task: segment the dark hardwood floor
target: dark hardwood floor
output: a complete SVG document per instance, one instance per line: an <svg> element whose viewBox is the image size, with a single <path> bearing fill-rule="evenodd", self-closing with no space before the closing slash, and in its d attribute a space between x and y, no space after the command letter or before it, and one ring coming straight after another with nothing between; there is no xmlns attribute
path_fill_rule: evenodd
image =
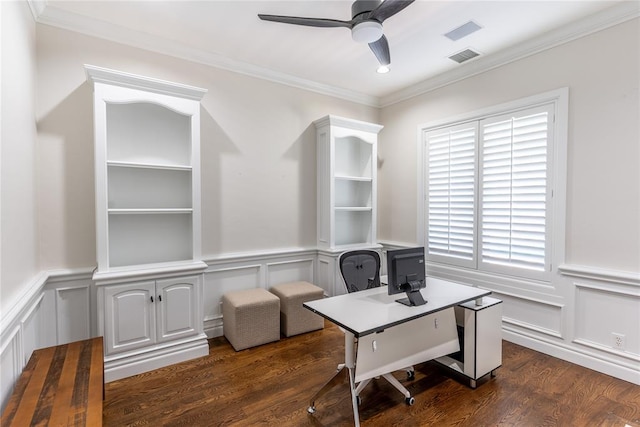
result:
<svg viewBox="0 0 640 427"><path fill-rule="evenodd" d="M347 426L353 424L348 387L337 387L315 403L317 410L313 416L306 413L310 398L335 372L336 365L343 360L343 335L337 327L326 322L324 330L283 339L278 342L238 352L222 337L210 340L210 356L106 384L104 426ZM636 385L503 341L503 366L497 370L497 377L482 380L474 391L461 379L456 379L434 363L417 364L415 380L408 382L400 371L397 375L417 400L414 406L407 406L402 395L383 380L373 381L361 394L360 418L362 426L618 426L640 427L640 387Z"/></svg>

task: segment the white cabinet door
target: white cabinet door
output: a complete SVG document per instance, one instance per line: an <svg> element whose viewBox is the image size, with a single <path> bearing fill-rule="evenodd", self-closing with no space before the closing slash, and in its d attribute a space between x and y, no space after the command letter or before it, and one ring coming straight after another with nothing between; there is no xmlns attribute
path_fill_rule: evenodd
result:
<svg viewBox="0 0 640 427"><path fill-rule="evenodd" d="M198 334L202 328L202 321L198 304L198 299L200 282L197 276L177 278L159 280L156 283L156 290L158 301L156 309L157 310L158 342L161 342Z"/></svg>
<svg viewBox="0 0 640 427"><path fill-rule="evenodd" d="M155 280L129 284L105 287L104 293L105 297L105 320L104 329L106 349L106 354L111 354L130 350L154 344L156 335L155 314L156 310L155 297Z"/></svg>

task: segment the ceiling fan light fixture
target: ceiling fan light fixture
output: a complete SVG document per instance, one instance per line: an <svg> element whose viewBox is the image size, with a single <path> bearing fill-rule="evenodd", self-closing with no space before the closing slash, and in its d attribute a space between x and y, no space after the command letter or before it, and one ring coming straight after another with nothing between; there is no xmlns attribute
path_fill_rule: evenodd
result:
<svg viewBox="0 0 640 427"><path fill-rule="evenodd" d="M351 32L353 40L359 43L366 43L366 44L374 42L380 39L383 34L383 30L382 26L379 22L373 21L365 21L354 26Z"/></svg>

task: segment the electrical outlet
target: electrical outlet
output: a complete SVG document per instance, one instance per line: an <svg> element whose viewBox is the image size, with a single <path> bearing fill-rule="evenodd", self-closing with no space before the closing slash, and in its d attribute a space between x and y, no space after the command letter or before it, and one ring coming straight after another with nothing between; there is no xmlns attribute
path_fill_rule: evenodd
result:
<svg viewBox="0 0 640 427"><path fill-rule="evenodd" d="M612 333L613 343L613 347L616 349L620 350L624 350L625 349L626 341L625 335L616 333Z"/></svg>

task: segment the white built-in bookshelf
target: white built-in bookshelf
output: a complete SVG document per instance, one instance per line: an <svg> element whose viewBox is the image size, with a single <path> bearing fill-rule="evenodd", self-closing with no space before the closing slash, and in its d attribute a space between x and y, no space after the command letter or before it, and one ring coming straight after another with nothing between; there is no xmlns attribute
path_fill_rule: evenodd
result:
<svg viewBox="0 0 640 427"><path fill-rule="evenodd" d="M316 129L317 143L317 242L319 250L318 263L318 285L324 288L328 295L340 294L345 292L339 271L338 258L343 251L354 249L379 248L376 238L377 148L377 140L381 125L329 115L314 122Z"/></svg>
<svg viewBox="0 0 640 427"><path fill-rule="evenodd" d="M110 70L87 66L87 73L94 83L94 106L96 185L96 200L98 276L129 269L138 269L143 265L151 267L169 263L198 261L200 254L199 99L206 92L197 88L145 78Z"/></svg>
<svg viewBox="0 0 640 427"><path fill-rule="evenodd" d="M207 265L200 260L200 100L207 90L87 65L85 69L94 90L94 123L97 267L93 276L97 288L98 334L104 336L105 362L105 378L109 381L208 354L208 346L203 329L203 272Z"/></svg>
<svg viewBox="0 0 640 427"><path fill-rule="evenodd" d="M318 244L321 249L338 249L346 247L376 245L377 134L383 127L375 124L332 116L328 116L313 123L317 129L318 171Z"/></svg>

